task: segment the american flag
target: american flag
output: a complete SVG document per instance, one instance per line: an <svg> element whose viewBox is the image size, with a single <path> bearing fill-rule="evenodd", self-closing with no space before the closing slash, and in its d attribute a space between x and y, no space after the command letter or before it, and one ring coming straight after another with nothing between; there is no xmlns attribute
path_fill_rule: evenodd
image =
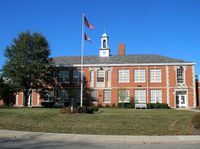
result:
<svg viewBox="0 0 200 149"><path fill-rule="evenodd" d="M84 15L84 24L89 28L93 30L95 29L93 25L87 21L86 17Z"/></svg>
<svg viewBox="0 0 200 149"><path fill-rule="evenodd" d="M90 37L88 35L87 36L85 32L84 34L84 39L87 41L92 42Z"/></svg>

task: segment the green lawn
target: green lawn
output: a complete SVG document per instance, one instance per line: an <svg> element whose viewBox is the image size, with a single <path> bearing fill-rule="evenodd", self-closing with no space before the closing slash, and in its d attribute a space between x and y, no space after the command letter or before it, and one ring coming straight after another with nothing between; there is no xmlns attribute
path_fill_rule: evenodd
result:
<svg viewBox="0 0 200 149"><path fill-rule="evenodd" d="M191 117L196 113L187 111L167 109L168 110L146 110L124 109L114 109L104 108L100 109L97 113L93 114L60 114L60 109L33 108L6 109L0 108L0 129L18 130L33 131L54 132L67 133L90 134L110 134L119 135L187 135L191 134Z"/></svg>

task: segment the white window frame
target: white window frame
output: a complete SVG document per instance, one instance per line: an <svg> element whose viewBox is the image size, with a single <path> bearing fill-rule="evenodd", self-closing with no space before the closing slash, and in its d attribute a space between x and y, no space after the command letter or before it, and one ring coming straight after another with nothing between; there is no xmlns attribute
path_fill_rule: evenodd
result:
<svg viewBox="0 0 200 149"><path fill-rule="evenodd" d="M78 82L79 80L80 82L81 76L81 71L79 70L73 70L73 80Z"/></svg>
<svg viewBox="0 0 200 149"><path fill-rule="evenodd" d="M121 101L120 96L121 93L120 92L122 92L122 94L126 97L123 102L126 103L130 102L130 90L128 89L122 89L118 90L118 102L121 103L122 103L122 99Z"/></svg>
<svg viewBox="0 0 200 149"><path fill-rule="evenodd" d="M59 89L58 92L58 97L59 97L61 102L64 102L69 101L69 95L67 90L63 89Z"/></svg>
<svg viewBox="0 0 200 149"><path fill-rule="evenodd" d="M127 70L118 70L118 82L121 83L129 83L130 81L130 70L126 69Z"/></svg>
<svg viewBox="0 0 200 149"><path fill-rule="evenodd" d="M146 103L146 90L134 90L134 97L135 103Z"/></svg>
<svg viewBox="0 0 200 149"><path fill-rule="evenodd" d="M80 89L75 89L74 92L73 98L78 102L80 102Z"/></svg>
<svg viewBox="0 0 200 149"><path fill-rule="evenodd" d="M111 82L111 70L108 70L107 73L107 81L110 82Z"/></svg>
<svg viewBox="0 0 200 149"><path fill-rule="evenodd" d="M70 81L69 80L69 70L59 70L58 75L58 81L61 82L59 81L64 82Z"/></svg>
<svg viewBox="0 0 200 149"><path fill-rule="evenodd" d="M104 90L104 99L103 99L105 103L110 103L111 101L111 90Z"/></svg>
<svg viewBox="0 0 200 149"><path fill-rule="evenodd" d="M153 83L161 83L162 78L162 74L161 69L150 69L150 82Z"/></svg>
<svg viewBox="0 0 200 149"><path fill-rule="evenodd" d="M90 73L90 82L94 82L94 70L91 70Z"/></svg>
<svg viewBox="0 0 200 149"><path fill-rule="evenodd" d="M142 83L146 81L146 79L145 70L143 69L135 69L134 72L134 82L138 83Z"/></svg>
<svg viewBox="0 0 200 149"><path fill-rule="evenodd" d="M151 103L158 103L156 102L162 103L162 90L152 90L150 91L151 95Z"/></svg>
<svg viewBox="0 0 200 149"><path fill-rule="evenodd" d="M105 80L105 74L104 70L97 70L97 82L104 82ZM102 79L103 79L103 80L102 81Z"/></svg>
<svg viewBox="0 0 200 149"><path fill-rule="evenodd" d="M178 68L176 74L177 80L177 84L181 84L184 83L184 69L182 68Z"/></svg>
<svg viewBox="0 0 200 149"><path fill-rule="evenodd" d="M91 90L90 93L90 101L95 102L97 102L97 96L98 98L97 93L98 93L97 90ZM93 95L94 95L94 96L93 97Z"/></svg>

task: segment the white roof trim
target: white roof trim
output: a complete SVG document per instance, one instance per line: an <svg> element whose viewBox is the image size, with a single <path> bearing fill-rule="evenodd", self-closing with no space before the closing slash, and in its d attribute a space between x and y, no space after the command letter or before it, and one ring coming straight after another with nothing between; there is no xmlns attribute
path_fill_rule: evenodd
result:
<svg viewBox="0 0 200 149"><path fill-rule="evenodd" d="M126 64L83 64L84 67L100 66L170 66L174 65L178 66L187 65L195 65L195 63L135 63L133 64L130 63ZM79 67L82 65L80 64L63 64L59 65L55 65L58 67L60 66L71 67L69 66L74 67Z"/></svg>

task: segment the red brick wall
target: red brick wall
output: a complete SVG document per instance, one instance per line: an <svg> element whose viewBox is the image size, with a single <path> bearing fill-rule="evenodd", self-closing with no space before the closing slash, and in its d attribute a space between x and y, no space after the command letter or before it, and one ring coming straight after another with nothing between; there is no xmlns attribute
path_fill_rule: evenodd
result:
<svg viewBox="0 0 200 149"><path fill-rule="evenodd" d="M147 102L150 102L150 91L153 89L157 89L162 90L162 101L163 103L167 103L167 92L169 96L169 105L172 107L176 107L175 95L176 87L177 89L176 76L176 70L178 66L147 66L128 66L126 67L112 67L111 76L112 80L111 81L111 93L111 104L117 104L118 102L118 90L121 88L125 88L130 90L130 98L133 99L134 95L134 90L137 89L145 89L147 94L146 95ZM194 103L194 85L193 70L192 66L184 66L185 70L185 83L188 89L188 97L189 101L188 103L188 107L193 107ZM151 83L150 80L150 70L153 69L161 69L162 77L161 83ZM119 83L118 80L118 71L121 69L126 70L127 68L130 72L130 82L128 83ZM144 69L146 74L146 79L144 83L135 83L134 80L134 70L136 69ZM98 94L97 99L100 103L104 104L103 102L104 96L103 91L108 87L107 84L107 69L105 72L105 87L103 88L94 88L97 90ZM86 68L85 66L84 71L85 78L87 82L88 88L90 87L90 70L87 66ZM34 92L32 96L33 98L32 105L35 106L40 105L36 102L38 102L38 93ZM15 104L17 105L23 105L23 94L19 93L18 99L18 103ZM94 71L94 87L96 87L96 71ZM168 82L169 88L167 88L167 80ZM199 89L199 95L200 93L200 87ZM168 74L167 72L166 70L168 70ZM41 102L41 98L39 101ZM199 100L200 102L200 97Z"/></svg>
<svg viewBox="0 0 200 149"><path fill-rule="evenodd" d="M198 92L197 90L198 94L198 106L200 109L200 82L199 80L198 84L197 88L198 86Z"/></svg>
<svg viewBox="0 0 200 149"><path fill-rule="evenodd" d="M169 105L172 107L176 107L175 94L175 89L177 88L176 77L176 70L179 66L151 66L128 66L126 67L112 67L112 75L111 73L112 79L111 83L112 82L111 86L112 88L112 92L111 96L112 98L111 103L117 104L118 102L118 89L123 88L129 89L130 91L130 97L133 98L134 96L134 90L137 89L145 89L147 94L147 102L150 102L150 91L153 89L157 89L162 90L162 101L163 103L167 103L167 91L169 95ZM193 107L194 101L193 102L194 97L193 74L193 66L185 66L184 69L186 69L185 72L185 83L188 89L188 97L189 101L188 103L188 107ZM161 69L162 77L161 83L151 83L150 80L150 70L153 69ZM146 81L143 83L135 83L134 80L134 70L136 69L144 69L146 74ZM118 80L118 72L120 69L127 70L127 68L130 72L130 82L128 83L119 83ZM103 103L103 90L101 87L98 92L98 98L99 102ZM107 70L105 76L105 81L107 81ZM94 77L95 83L96 81L96 71ZM168 80L168 84L169 88L167 88L167 82ZM167 75L166 69L168 69L168 73ZM107 83L105 83L105 87L107 87ZM86 75L90 73L89 72L84 74ZM93 85L96 86L96 85L97 84Z"/></svg>

